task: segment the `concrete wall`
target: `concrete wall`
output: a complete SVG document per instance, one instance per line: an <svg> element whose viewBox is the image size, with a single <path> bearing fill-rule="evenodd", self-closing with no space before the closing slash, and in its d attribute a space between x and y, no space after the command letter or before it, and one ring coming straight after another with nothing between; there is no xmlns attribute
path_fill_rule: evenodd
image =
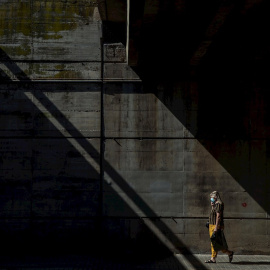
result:
<svg viewBox="0 0 270 270"><path fill-rule="evenodd" d="M66 248L70 251L82 241L90 241L92 250L99 246L103 250L140 250L206 253L210 251L208 234L205 224L210 210L209 193L214 190L219 190L224 201L226 234L229 247L239 253L269 253L270 238L269 221L269 193L268 116L267 86L260 86L258 78L256 87L241 82L247 78L231 79L224 85L219 82L220 77L209 67L216 55L209 59L209 66L197 76L184 75L167 80L161 77L162 70L143 82L137 73L126 64L125 47L119 43L104 44L104 64L101 50L102 25L97 6L86 1L19 1L0 1L1 22L0 37L0 72L1 76L0 93L0 233L7 246L14 249L14 243L23 246L26 241L32 241L34 249L41 249L42 243L49 242L54 247ZM219 78L213 80L207 75L209 70Z"/></svg>

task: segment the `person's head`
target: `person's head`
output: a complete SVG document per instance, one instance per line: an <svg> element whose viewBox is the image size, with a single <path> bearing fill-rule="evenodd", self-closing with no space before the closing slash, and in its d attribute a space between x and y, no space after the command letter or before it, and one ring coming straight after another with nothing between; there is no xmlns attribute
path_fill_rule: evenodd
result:
<svg viewBox="0 0 270 270"><path fill-rule="evenodd" d="M211 204L215 204L217 202L221 204L223 204L222 200L221 199L220 195L218 191L213 191L210 195Z"/></svg>

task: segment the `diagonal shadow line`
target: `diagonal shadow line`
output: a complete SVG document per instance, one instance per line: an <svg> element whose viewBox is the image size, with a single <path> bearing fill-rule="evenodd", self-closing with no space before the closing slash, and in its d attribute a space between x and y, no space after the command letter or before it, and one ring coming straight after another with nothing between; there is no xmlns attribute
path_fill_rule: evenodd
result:
<svg viewBox="0 0 270 270"><path fill-rule="evenodd" d="M180 64L181 51L177 57L177 50L172 50L170 45L177 42L176 36L172 37L172 41L163 47L157 42L158 38L151 40L152 35L149 39L149 29L142 34L143 45L148 44L149 47L141 46L139 65L134 70L142 77L147 89L159 99L174 116L178 120L185 126L184 138L195 138L213 158L229 173L236 183L240 185L253 202L259 205L263 210L262 218L266 220L269 216L269 173L268 169L269 155L269 114L269 84L268 75L265 70L269 49L269 43L265 38L266 27L269 23L267 12L269 5L265 0L263 6L259 0L261 6L257 5L257 10L249 10L249 14L243 17L239 15L244 2L237 3L227 22L220 29L205 56L195 66L191 66L189 62ZM166 52L167 61L161 61L159 53L161 50ZM255 140L265 141L265 148L260 149ZM264 114L259 114L255 117L254 111L265 110ZM167 56L168 51L172 51L173 55ZM152 27L156 31L161 30L157 27ZM172 28L168 24L166 29ZM164 23L164 17L160 21ZM192 45L191 40L187 44ZM199 170L204 171L203 166ZM254 102L256 92L256 103ZM252 121L259 121L253 124ZM181 105L183 109L180 113Z"/></svg>
<svg viewBox="0 0 270 270"><path fill-rule="evenodd" d="M203 270L208 270L191 252L189 248L185 246L183 242L175 236L175 235L171 230L164 222L159 219L159 217L147 204L126 182L120 174L104 159L104 170L137 206L147 216L154 218L156 222L150 219L152 223L169 242L177 249L181 248L180 250L185 256L189 263L195 267L199 267ZM71 134L81 147L82 147L89 153L93 153L94 156L100 156L100 153L86 140L79 140L76 138L83 138L83 136L76 128L53 103L49 100L45 94L40 92L39 95L33 91L34 97L59 121L61 125L67 129L73 129L69 133ZM20 74L19 81L32 82L32 81L12 60L12 59L1 50L0 55L1 57L4 53L5 59L9 61L9 64L4 63L9 70L16 76L16 72ZM60 115L61 119L58 119ZM15 66L15 70L13 69Z"/></svg>
<svg viewBox="0 0 270 270"><path fill-rule="evenodd" d="M6 73L1 69L0 70L0 78L5 82L11 82L12 81Z"/></svg>

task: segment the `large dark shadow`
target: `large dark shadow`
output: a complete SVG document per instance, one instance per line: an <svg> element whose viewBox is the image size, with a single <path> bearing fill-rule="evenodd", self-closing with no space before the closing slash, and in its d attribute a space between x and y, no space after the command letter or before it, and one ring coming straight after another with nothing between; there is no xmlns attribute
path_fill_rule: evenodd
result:
<svg viewBox="0 0 270 270"><path fill-rule="evenodd" d="M29 158L33 177L27 184L28 194L20 200L24 202L30 202L29 210L26 215L18 215L15 219L17 224L26 223L28 234L23 236L20 232L16 234L7 234L1 239L10 245L5 246L5 252L23 254L22 248L27 240L31 249L23 249L26 253L30 251L34 254L51 254L56 252L64 254L81 253L92 253L104 256L110 256L113 260L123 261L127 259L136 261L156 259L171 255L171 251L141 222L142 236L136 240L133 246L123 234L120 218L114 220L102 215L100 210L101 198L103 190L99 189L100 183L98 179L99 173L69 141L59 133L58 129L54 127L45 114L29 100L25 104L30 110L35 112L36 127L30 130L30 136L21 139L25 140L37 141L36 148L30 148L26 150L33 153ZM1 87L12 89L17 86L24 97L24 91L31 92L36 100L69 132L71 137L96 163L100 163L100 153L50 100L43 91L54 92L54 87L50 84L46 85L34 82L13 62L5 52L1 51L1 58L5 59L4 65L19 79L20 83L2 83ZM129 185L109 163L103 160L104 167L106 172L145 215L150 218L155 227L181 252L190 255L186 258L195 266L199 265L201 270L205 268L190 252L188 247L183 244L170 229ZM81 163L80 167L89 172L91 177L79 177L66 175L66 169L72 168L72 158L78 158ZM60 199L60 203L64 204L65 212L57 211L53 213L50 210L50 203L54 204L46 195L51 194L53 199L57 194L58 192ZM39 124L43 122L49 126L53 137L42 137L34 133L39 132ZM55 172L54 168L58 158L56 152L63 152L63 148L65 155L62 170ZM56 141L53 145L45 146L42 153L42 144L38 144L38 140ZM34 176L35 169L42 169L47 175L43 177ZM186 269L177 259L173 258L175 264L178 269ZM129 216L137 216L127 204L124 210L130 212ZM43 190L33 190L34 183L43 185ZM80 227L79 222L89 221L89 226ZM65 92L66 88L73 90L64 83L61 87ZM88 193L88 183L92 183L92 190ZM65 224L66 218L71 222L71 227ZM125 243L127 241L132 250L127 250ZM80 209L85 209L85 204L89 206L81 214ZM12 191L18 188L14 182ZM39 157L43 163L38 165ZM110 229L115 227L119 229L110 231ZM19 158L19 163L25 162ZM82 242L91 244L85 246ZM16 240L16 248L13 247ZM14 136L14 140L19 139ZM59 242L59 233L61 237Z"/></svg>
<svg viewBox="0 0 270 270"><path fill-rule="evenodd" d="M195 1L191 1L194 5L192 9L187 9L182 17L176 13L176 8L168 6L162 8L162 0L159 16L154 24L147 24L143 25L140 39L139 56L139 65L134 68L143 79L144 90L155 94L188 130L182 138L196 138L205 148L264 210L266 213L270 213L269 202L270 185L269 178L269 119L270 107L269 90L270 86L268 78L269 68L270 44L266 38L269 22L269 17L267 13L270 7L268 1L261 1L248 10L245 6L245 2L238 2L226 18L224 24L218 29L217 33L210 38L204 33L211 31L207 27L215 16L220 4L227 1L216 2L211 9L206 10L208 5ZM200 45L204 40L210 44L205 55L200 56ZM196 52L199 56L196 65L189 63ZM243 207L247 207L248 202L243 201ZM242 206L237 206L240 211Z"/></svg>

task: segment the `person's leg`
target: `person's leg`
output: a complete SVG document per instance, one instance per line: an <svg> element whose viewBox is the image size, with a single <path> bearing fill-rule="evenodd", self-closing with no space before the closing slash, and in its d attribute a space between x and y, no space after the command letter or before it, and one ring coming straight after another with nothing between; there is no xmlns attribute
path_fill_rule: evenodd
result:
<svg viewBox="0 0 270 270"><path fill-rule="evenodd" d="M211 242L211 252L212 256L211 259L214 263L216 260L216 259L218 252L214 250L214 248Z"/></svg>
<svg viewBox="0 0 270 270"><path fill-rule="evenodd" d="M229 258L229 262L232 262L233 258L234 252L227 249L226 250L222 250L223 253L227 254Z"/></svg>
<svg viewBox="0 0 270 270"><path fill-rule="evenodd" d="M229 250L228 248L221 251L226 254L227 254L229 258L229 262L231 262L233 258L234 252ZM224 226L222 226L222 230L224 230ZM225 237L223 234L224 238L224 239L226 243ZM227 246L227 243L226 244Z"/></svg>
<svg viewBox="0 0 270 270"><path fill-rule="evenodd" d="M213 246L211 242L211 252L212 256L211 254L211 259L205 262L207 263L216 262L217 252L218 251L215 251ZM215 225L209 224L209 231L210 239L214 231L215 227Z"/></svg>
<svg viewBox="0 0 270 270"><path fill-rule="evenodd" d="M231 255L232 251L231 251L227 249L226 250L222 250L222 252L228 255Z"/></svg>

